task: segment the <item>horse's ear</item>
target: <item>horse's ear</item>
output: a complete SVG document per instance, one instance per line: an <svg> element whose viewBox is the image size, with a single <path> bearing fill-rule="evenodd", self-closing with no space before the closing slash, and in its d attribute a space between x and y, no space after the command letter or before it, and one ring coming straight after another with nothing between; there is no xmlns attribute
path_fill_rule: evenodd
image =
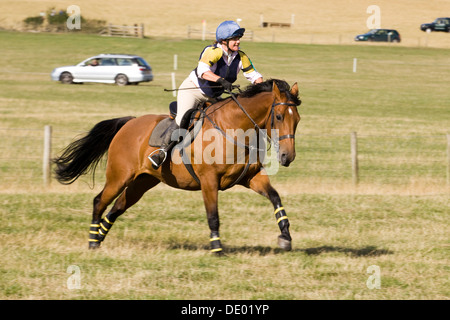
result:
<svg viewBox="0 0 450 320"><path fill-rule="evenodd" d="M291 95L294 95L292 96L297 97L299 92L297 81L292 87L290 91Z"/></svg>
<svg viewBox="0 0 450 320"><path fill-rule="evenodd" d="M280 99L281 97L280 91L278 87L275 82L274 80L273 82L273 87L272 91L276 99Z"/></svg>

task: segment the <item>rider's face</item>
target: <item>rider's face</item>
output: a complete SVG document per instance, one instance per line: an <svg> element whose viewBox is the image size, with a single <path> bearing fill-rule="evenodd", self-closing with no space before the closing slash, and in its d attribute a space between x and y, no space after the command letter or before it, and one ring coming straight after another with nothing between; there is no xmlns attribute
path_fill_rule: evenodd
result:
<svg viewBox="0 0 450 320"><path fill-rule="evenodd" d="M240 37L235 37L228 40L228 49L234 52L235 50L236 52L239 48L240 42Z"/></svg>

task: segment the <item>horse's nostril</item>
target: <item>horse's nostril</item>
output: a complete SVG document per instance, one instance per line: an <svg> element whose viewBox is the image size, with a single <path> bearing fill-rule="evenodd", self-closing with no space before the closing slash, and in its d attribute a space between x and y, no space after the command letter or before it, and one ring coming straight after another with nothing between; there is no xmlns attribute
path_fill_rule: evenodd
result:
<svg viewBox="0 0 450 320"><path fill-rule="evenodd" d="M280 156L280 162L282 166L287 166L285 167L289 166L289 165L291 161L289 159L288 154L284 153L283 152Z"/></svg>

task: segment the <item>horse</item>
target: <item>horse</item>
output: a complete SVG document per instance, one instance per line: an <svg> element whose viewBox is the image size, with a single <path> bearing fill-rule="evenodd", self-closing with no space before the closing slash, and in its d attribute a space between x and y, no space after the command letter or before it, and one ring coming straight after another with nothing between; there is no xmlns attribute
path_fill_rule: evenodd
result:
<svg viewBox="0 0 450 320"><path fill-rule="evenodd" d="M218 191L228 189L235 185L240 185L250 189L270 200L274 208L274 216L281 232L278 238L278 246L287 251L291 250L292 239L289 231L290 223L278 193L271 184L261 156L250 161L251 151L266 149L265 144L258 143L250 145L249 136L239 140L236 136L230 138L229 130L243 130L261 133L274 147L277 159L276 163L287 167L295 158L295 132L300 119L297 107L301 104L297 82L291 87L283 80L271 79L258 84L252 84L237 94L230 92L231 96L201 109L195 111L203 132L216 133L213 151L210 144L205 145L205 134L182 140L190 142L196 147L188 149L180 141L158 170L153 168L147 156L158 148L150 146L148 142L155 126L170 115L149 114L138 117L131 116L100 121L83 137L74 141L64 148L61 155L54 158L56 179L63 184L71 184L82 175L94 172L100 160L107 152L106 180L102 191L94 198L92 218L89 230L89 249L98 249L118 217L140 200L144 193L162 182L172 187L187 190L201 190L210 232L210 242L211 252L218 255L224 255L219 233ZM243 161L230 161L229 150L236 152L241 151ZM115 203L107 214L101 218L106 209L116 199ZM199 162L199 151L205 159ZM183 161L175 161L182 154ZM236 159L236 154L230 158Z"/></svg>

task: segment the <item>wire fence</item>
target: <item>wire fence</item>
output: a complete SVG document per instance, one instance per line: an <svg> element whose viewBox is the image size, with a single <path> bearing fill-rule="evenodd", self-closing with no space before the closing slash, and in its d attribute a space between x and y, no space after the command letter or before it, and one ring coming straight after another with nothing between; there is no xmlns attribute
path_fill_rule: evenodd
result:
<svg viewBox="0 0 450 320"><path fill-rule="evenodd" d="M426 181L444 184L449 183L448 135L428 136L383 136L361 135L357 136L356 146L352 146L351 134L344 135L300 135L297 144L297 149L300 154L296 160L298 162L297 166L304 169L299 172L299 176L310 177L318 177L323 180L344 179L353 184L358 183L408 184L416 180ZM352 148L356 148L356 154L352 154Z"/></svg>
<svg viewBox="0 0 450 320"><path fill-rule="evenodd" d="M289 168L283 168L278 171L275 178L279 181L305 180L312 179L319 183L329 184L337 181L350 184L367 183L373 183L399 185L406 185L416 181L450 186L450 135L385 136L375 135L357 135L356 145L352 145L352 134L356 137L356 133L321 135L296 133L296 145L297 157ZM51 146L51 150L48 154L50 158L60 153L62 149L75 139L81 136L84 132L54 130L51 135L51 141L46 143L44 129L8 128L0 128L0 166L1 180L0 185L3 189L9 186L21 186L29 185L42 186L49 183L46 178L45 168L49 161L43 146ZM97 171L98 181L104 181L104 166L99 166Z"/></svg>

